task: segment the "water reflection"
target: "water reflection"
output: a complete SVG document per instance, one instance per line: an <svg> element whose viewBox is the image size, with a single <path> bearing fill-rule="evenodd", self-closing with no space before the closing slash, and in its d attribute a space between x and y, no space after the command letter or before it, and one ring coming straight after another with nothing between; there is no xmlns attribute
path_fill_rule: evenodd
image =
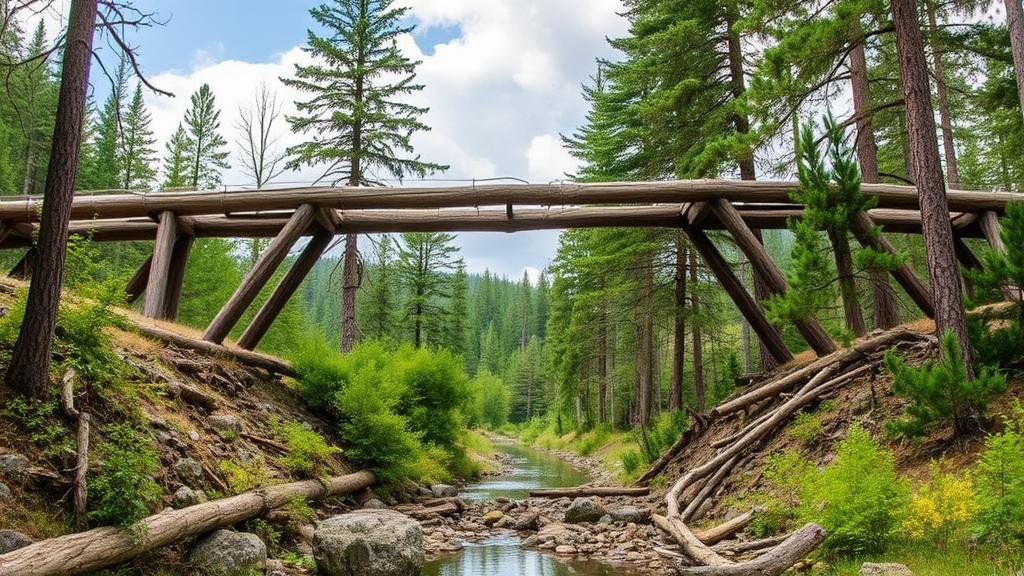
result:
<svg viewBox="0 0 1024 576"><path fill-rule="evenodd" d="M515 535L486 540L479 543L470 543L459 553L427 563L422 572L423 576L625 576L640 574L597 562L569 560L535 550L521 548ZM508 475L486 480L463 490L459 496L472 501L489 501L502 497L515 500L526 498L531 490L546 488L558 488L578 485L589 480L586 474L574 468L565 462L544 452L517 444L500 443L495 448L514 457L514 469Z"/></svg>

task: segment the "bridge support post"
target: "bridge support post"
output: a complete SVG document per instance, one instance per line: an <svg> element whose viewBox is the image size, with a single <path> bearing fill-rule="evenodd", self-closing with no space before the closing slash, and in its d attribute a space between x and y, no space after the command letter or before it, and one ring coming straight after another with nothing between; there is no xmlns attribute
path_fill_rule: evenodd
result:
<svg viewBox="0 0 1024 576"><path fill-rule="evenodd" d="M137 269L126 285L125 292L128 304L133 304L141 296L145 293L153 258L151 254Z"/></svg>
<svg viewBox="0 0 1024 576"><path fill-rule="evenodd" d="M159 214L159 223L145 293L145 299L143 307L143 315L149 318L158 319L163 317L165 309L169 275L174 245L177 238L177 216L171 211L164 211Z"/></svg>
<svg viewBox="0 0 1024 576"><path fill-rule="evenodd" d="M254 317L239 339L238 344L243 349L252 350L256 347L286 304L301 284L330 243L334 236L333 232L321 228L313 236L300 255L275 288L273 292Z"/></svg>
<svg viewBox="0 0 1024 576"><path fill-rule="evenodd" d="M722 287L732 299L773 358L781 365L792 359L792 355L786 346L778 330L768 321L760 307L733 272L727 262L703 231L698 228L687 227L685 230L693 245L701 255L702 259L715 276Z"/></svg>
<svg viewBox="0 0 1024 576"><path fill-rule="evenodd" d="M925 315L930 318L935 318L934 306L931 292L910 268L907 264L901 264L900 266L892 270L891 274ZM861 211L852 215L851 230L855 236L862 245L894 256L898 252L887 239L879 234L872 234L874 223L866 212Z"/></svg>
<svg viewBox="0 0 1024 576"><path fill-rule="evenodd" d="M315 220L316 207L303 203L292 215L283 228L259 257L256 263L227 302L212 321L203 336L205 340L220 344L238 321L245 310L252 302L287 255L290 249Z"/></svg>
<svg viewBox="0 0 1024 576"><path fill-rule="evenodd" d="M786 283L781 273L763 246L735 208L729 201L720 198L714 201L712 207L715 214L733 237L737 245L744 253L754 268L761 276L773 292L781 294L786 291ZM836 350L833 341L814 318L806 320L799 320L795 322L797 329L813 350L819 355L827 355Z"/></svg>
<svg viewBox="0 0 1024 576"><path fill-rule="evenodd" d="M170 320L176 320L177 318L188 258L194 239L190 234L179 234L173 248L167 282L167 292L165 296L165 304L163 317Z"/></svg>
<svg viewBox="0 0 1024 576"><path fill-rule="evenodd" d="M1006 248L1001 236L1001 226L996 213L990 211L986 211L981 215L980 224L983 234L992 249L1002 254L1005 254Z"/></svg>

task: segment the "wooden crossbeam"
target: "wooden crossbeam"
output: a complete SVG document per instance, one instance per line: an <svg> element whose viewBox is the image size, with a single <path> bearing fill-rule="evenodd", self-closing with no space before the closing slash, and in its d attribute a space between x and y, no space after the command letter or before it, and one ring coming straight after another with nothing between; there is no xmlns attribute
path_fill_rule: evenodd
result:
<svg viewBox="0 0 1024 576"><path fill-rule="evenodd" d="M991 211L987 211L982 213L980 218L982 231L984 236L992 249L1002 254L1006 254L1006 248L1001 236L1001 226L996 213Z"/></svg>
<svg viewBox="0 0 1024 576"><path fill-rule="evenodd" d="M767 350L780 365L792 360L792 355L786 346L779 331L767 320L761 308L734 273L728 263L707 236L704 231L698 228L687 227L685 231L704 262L715 276L719 283L736 305L765 346Z"/></svg>
<svg viewBox="0 0 1024 576"><path fill-rule="evenodd" d="M179 234L173 248L167 282L167 289L165 297L165 303L163 318L173 320L177 319L179 307L187 265L188 258L194 239L190 234Z"/></svg>
<svg viewBox="0 0 1024 576"><path fill-rule="evenodd" d="M162 211L159 216L159 222L145 295L145 300L143 306L143 315L149 318L158 319L162 318L165 313L167 288L173 249L177 236L177 216L172 211Z"/></svg>
<svg viewBox="0 0 1024 576"><path fill-rule="evenodd" d="M327 248L334 236L332 232L319 227L296 261L280 281L270 296L257 313L239 339L238 344L243 349L252 350L256 347L286 304L311 270L319 258Z"/></svg>
<svg viewBox="0 0 1024 576"><path fill-rule="evenodd" d="M782 295L786 290L786 281L772 259L756 236L729 201L722 199L712 202L712 210L732 236L737 245L744 253L756 271L760 274L772 292ZM812 318L793 322L798 330L811 348L819 355L825 355L835 351L835 344L816 320Z"/></svg>
<svg viewBox="0 0 1024 576"><path fill-rule="evenodd" d="M899 283L922 312L929 318L935 318L934 304L931 292L917 276L909 266L905 263L890 271L894 279ZM883 236L873 233L874 223L871 217L866 213L862 211L852 215L851 222L851 231L862 245L892 255L897 254L896 248Z"/></svg>
<svg viewBox="0 0 1024 576"><path fill-rule="evenodd" d="M221 343L276 270L296 242L307 230L314 221L316 208L309 204L303 204L294 213L287 223L259 257L256 263L227 302L212 321L203 336L205 340L216 343Z"/></svg>

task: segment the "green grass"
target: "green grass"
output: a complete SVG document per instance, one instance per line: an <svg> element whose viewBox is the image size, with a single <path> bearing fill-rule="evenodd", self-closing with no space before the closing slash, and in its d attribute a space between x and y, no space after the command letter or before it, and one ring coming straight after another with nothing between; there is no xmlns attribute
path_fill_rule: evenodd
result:
<svg viewBox="0 0 1024 576"><path fill-rule="evenodd" d="M824 573L830 576L857 576L862 562L895 562L907 565L915 574L931 576L1012 576L1024 567L1024 554L989 549L965 550L959 547L952 547L945 549L908 545L903 547L896 547L883 554L858 560L843 560Z"/></svg>

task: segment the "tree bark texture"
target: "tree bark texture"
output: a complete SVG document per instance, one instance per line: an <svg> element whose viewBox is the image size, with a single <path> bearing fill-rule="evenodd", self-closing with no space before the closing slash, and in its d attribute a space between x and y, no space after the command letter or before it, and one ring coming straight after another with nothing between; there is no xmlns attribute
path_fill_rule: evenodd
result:
<svg viewBox="0 0 1024 576"><path fill-rule="evenodd" d="M691 252L689 265L690 279L693 284L691 300L694 317L692 324L692 348L693 380L696 412L703 413L705 409L706 386L704 381L702 331L697 318L700 312L700 304L697 286L699 278L697 257L695 253Z"/></svg>
<svg viewBox="0 0 1024 576"><path fill-rule="evenodd" d="M636 396L637 402L635 424L646 427L650 424L653 405L654 379L653 369L654 355L654 330L653 319L654 273L653 254L649 250L641 255L640 270L640 288L641 310L636 326L637 344L637 387Z"/></svg>
<svg viewBox="0 0 1024 576"><path fill-rule="evenodd" d="M684 365L686 330L686 278L687 258L683 232L679 231L676 234L675 249L675 273L674 277L675 289L674 293L675 299L673 342L674 346L671 383L671 389L669 405L671 410L676 411L682 408L683 395Z"/></svg>
<svg viewBox="0 0 1024 576"><path fill-rule="evenodd" d="M1021 0L1004 0L1008 28L1013 58L1013 67L1018 93L1018 99L1022 114L1024 114L1024 11Z"/></svg>
<svg viewBox="0 0 1024 576"><path fill-rule="evenodd" d="M925 0L929 30L929 37L933 67L933 72L939 108L939 113L945 163L947 184L954 188L958 186L960 181L954 140L952 130L950 105L941 51L938 40L938 29L935 0Z"/></svg>
<svg viewBox="0 0 1024 576"><path fill-rule="evenodd" d="M859 337L866 333L866 329L857 292L852 255L848 236L845 231L839 232L829 229L829 237L833 248L835 261L837 269L840 294L844 309L844 315L847 329Z"/></svg>
<svg viewBox="0 0 1024 576"><path fill-rule="evenodd" d="M355 344L357 331L356 320L356 299L360 278L357 234L346 234L343 262L341 314L341 352L349 352Z"/></svg>
<svg viewBox="0 0 1024 576"><path fill-rule="evenodd" d="M922 229L936 314L936 326L939 339L948 330L956 335L970 376L974 374L972 355L968 337L960 276L956 259L947 198L935 135L936 131L922 37L918 22L917 7L914 0L891 0L895 33L900 65L902 90L906 104L908 136L911 145L914 180L919 192L922 217Z"/></svg>
<svg viewBox="0 0 1024 576"><path fill-rule="evenodd" d="M49 382L50 353L56 325L60 294L64 276L68 232L88 90L94 31L98 8L97 0L72 0L62 62L61 79L50 160L47 175L36 255L24 318L12 354L12 361L6 373L5 383L13 389L40 397L45 395Z"/></svg>

